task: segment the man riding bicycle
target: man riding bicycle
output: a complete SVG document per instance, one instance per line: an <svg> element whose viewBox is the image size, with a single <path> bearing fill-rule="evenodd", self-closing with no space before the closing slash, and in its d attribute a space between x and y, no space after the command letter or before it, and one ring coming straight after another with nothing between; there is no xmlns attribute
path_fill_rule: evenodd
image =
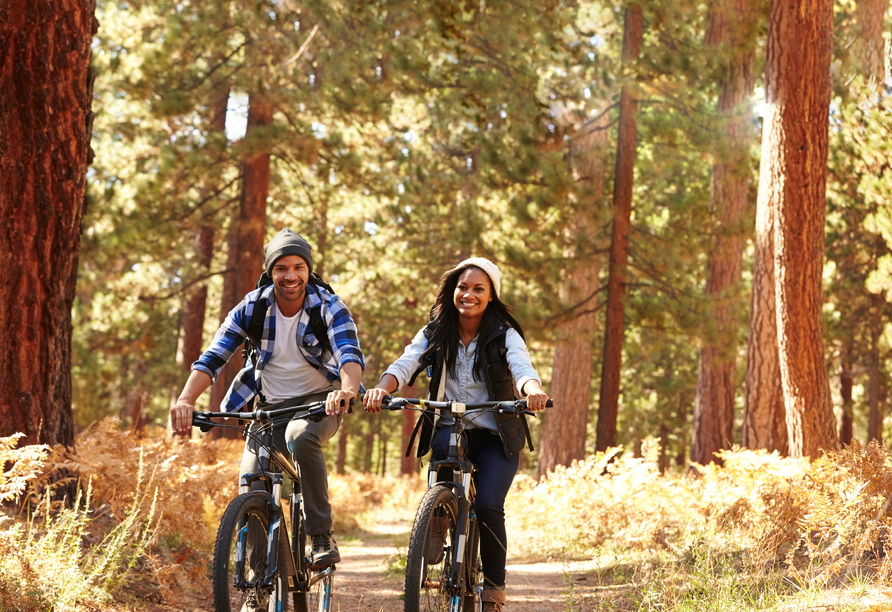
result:
<svg viewBox="0 0 892 612"><path fill-rule="evenodd" d="M296 405L326 400L326 416L317 422L298 419L274 430L274 443L281 450L291 452L300 470L306 518L306 531L313 541L313 566L323 567L339 563L340 555L332 533L332 515L328 495L327 473L322 445L333 437L339 427L342 416L359 390L364 361L352 317L341 299L316 282L310 245L300 236L285 228L265 246L265 271L272 281L271 286L263 286L251 292L230 312L208 348L192 366L192 372L170 414L173 431L188 431L191 426L195 401L215 381L221 370L247 338L253 314L265 311L254 362L248 360L225 396L220 410L236 413L256 396L260 399L259 408L267 409L286 402ZM249 436L243 456L240 475L256 471L258 465L254 440ZM326 328L327 338L320 338L313 332L320 329L319 317ZM252 486L264 486L261 481Z"/></svg>

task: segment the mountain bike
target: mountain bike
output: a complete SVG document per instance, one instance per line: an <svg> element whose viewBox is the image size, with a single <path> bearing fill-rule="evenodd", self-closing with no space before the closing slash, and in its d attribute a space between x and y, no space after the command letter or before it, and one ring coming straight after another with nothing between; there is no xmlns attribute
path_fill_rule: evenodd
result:
<svg viewBox="0 0 892 612"><path fill-rule="evenodd" d="M270 410L236 413L202 411L193 413L193 425L207 432L213 427L236 428L257 442L259 469L255 472L241 475L238 496L231 501L224 513L218 529L213 560L213 587L215 612L240 612L256 609L272 612L286 612L288 608L288 593L292 594L294 609L298 612L328 612L331 608L333 566L317 569L312 567L312 544L305 531L299 470L272 442L272 428L277 425L283 425L293 418L325 417L325 401ZM292 480L290 516L282 508L282 488L285 474ZM244 427L230 425L210 420L225 417L250 422ZM259 481L263 482L263 490L251 490L251 485ZM249 428L251 422L261 424L253 432Z"/></svg>
<svg viewBox="0 0 892 612"><path fill-rule="evenodd" d="M432 411L438 409L448 412L453 416L448 449L445 459L429 462L428 489L417 510L408 546L404 606L405 612L473 612L481 610L482 566L479 557L479 526L473 509L476 492L476 465L467 459L467 451L462 433L466 424L487 411L537 416L535 412L526 410L526 400L494 401L470 404L449 401L441 402L386 396L381 405L390 410L408 409L421 411L421 418L431 418ZM550 399L546 406L553 406Z"/></svg>

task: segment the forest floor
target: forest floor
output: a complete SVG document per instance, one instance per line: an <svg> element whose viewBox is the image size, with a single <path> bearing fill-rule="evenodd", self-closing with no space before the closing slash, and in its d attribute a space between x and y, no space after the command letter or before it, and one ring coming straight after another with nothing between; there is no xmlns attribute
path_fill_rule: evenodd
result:
<svg viewBox="0 0 892 612"><path fill-rule="evenodd" d="M404 563L399 563L400 556L404 559L412 521L391 516L382 516L362 530L337 537L342 559L334 575L333 612L403 612ZM166 550L162 544L160 554L152 558L148 568L130 586L123 589L113 610L140 609L150 612L177 610L200 612L213 611L213 598L207 573L210 562L208 555L194 550L176 551ZM508 589L511 612L567 611L565 572L573 581L577 600L597 587L587 578L590 562L527 562L509 557L508 572Z"/></svg>
<svg viewBox="0 0 892 612"><path fill-rule="evenodd" d="M509 556L508 569L508 612L577 612L651 610L642 597L641 585L634 586L630 576L636 571L628 566L608 568L598 567L596 560L553 560L527 561ZM334 577L334 612L402 612L403 567L398 560L405 555L412 520L388 514L367 522L362 530L340 536L338 540L342 558ZM210 563L209 555L191 549L177 552L166 550L162 544L162 552L151 560L152 571L147 571L122 592L112 611L120 612L124 610L209 612L213 610L213 601L207 569ZM819 611L824 612L892 612L892 589L874 584L862 584L791 596L783 603L769 608L781 612ZM725 610L720 604L708 609Z"/></svg>

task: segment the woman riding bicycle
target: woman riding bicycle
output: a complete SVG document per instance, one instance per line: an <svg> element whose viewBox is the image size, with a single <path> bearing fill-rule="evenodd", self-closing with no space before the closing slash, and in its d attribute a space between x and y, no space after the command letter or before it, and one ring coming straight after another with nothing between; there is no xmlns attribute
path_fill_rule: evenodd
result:
<svg viewBox="0 0 892 612"><path fill-rule="evenodd" d="M440 401L447 399L467 403L514 399L516 392L526 396L530 411L545 408L548 398L531 363L520 325L500 298L500 272L495 264L485 258L469 258L442 275L438 289L430 324L418 332L402 356L385 371L376 387L367 391L364 400L367 411L380 410L383 396L391 394L411 380L422 368L431 367L430 399ZM482 597L484 612L501 612L505 601L505 588L507 540L505 526L504 501L518 469L520 452L528 434L523 417L486 412L477 415L468 411L466 432L468 456L478 467L477 493L474 508L481 525L480 549L484 578ZM446 415L432 423L425 420L419 443L419 457L432 448L434 461L444 458L449 445L450 417Z"/></svg>

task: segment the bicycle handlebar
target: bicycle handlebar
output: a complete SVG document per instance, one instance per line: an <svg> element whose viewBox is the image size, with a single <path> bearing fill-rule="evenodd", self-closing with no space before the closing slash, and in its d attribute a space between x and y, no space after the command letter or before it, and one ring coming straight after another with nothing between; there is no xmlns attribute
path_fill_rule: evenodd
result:
<svg viewBox="0 0 892 612"><path fill-rule="evenodd" d="M316 402L271 410L255 410L251 412L221 412L199 411L193 412L192 426L197 426L202 432L208 432L211 428L222 425L209 419L215 418L233 418L238 420L262 423L267 423L284 416L290 416L294 419L303 419L315 416L325 416L325 400ZM351 398L347 407L352 407L355 399ZM306 411L302 414L296 414L300 411Z"/></svg>
<svg viewBox="0 0 892 612"><path fill-rule="evenodd" d="M446 410L454 414L464 414L467 410L490 409L497 408L499 413L512 413L536 416L537 412L526 409L527 399L479 402L475 403L464 403L452 401L433 401L410 398L399 398L388 395L382 398L382 407L391 410L404 410L408 405L427 407ZM553 407L553 403L550 398L546 403L546 407Z"/></svg>

